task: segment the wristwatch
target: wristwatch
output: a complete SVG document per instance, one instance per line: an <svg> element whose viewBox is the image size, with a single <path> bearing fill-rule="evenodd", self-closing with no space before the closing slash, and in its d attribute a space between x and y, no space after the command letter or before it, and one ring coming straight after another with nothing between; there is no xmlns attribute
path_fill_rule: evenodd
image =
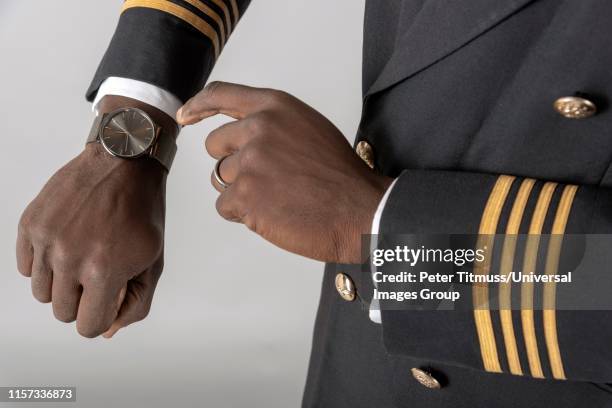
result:
<svg viewBox="0 0 612 408"><path fill-rule="evenodd" d="M169 171L177 150L175 140L172 135L166 135L162 127L156 124L146 112L136 108L122 108L96 117L90 133L87 139L87 143L99 142L110 155L126 159L132 159L149 156L157 160L165 169Z"/></svg>

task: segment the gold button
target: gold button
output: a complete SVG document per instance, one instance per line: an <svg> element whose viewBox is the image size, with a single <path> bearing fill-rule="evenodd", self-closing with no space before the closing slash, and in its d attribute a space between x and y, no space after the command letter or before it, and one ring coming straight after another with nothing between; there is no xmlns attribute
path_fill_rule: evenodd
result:
<svg viewBox="0 0 612 408"><path fill-rule="evenodd" d="M595 114L597 111L596 105L590 100L576 96L572 96L568 97L564 97L557 99L554 103L555 110L563 116L572 119L580 119L587 118Z"/></svg>
<svg viewBox="0 0 612 408"><path fill-rule="evenodd" d="M366 141L360 141L357 145L355 149L357 154L370 168L374 169L374 155L372 146Z"/></svg>
<svg viewBox="0 0 612 408"><path fill-rule="evenodd" d="M353 282L349 276L343 273L337 273L335 280L335 285L337 290L339 294L344 300L349 302L354 300L356 296L356 290Z"/></svg>
<svg viewBox="0 0 612 408"><path fill-rule="evenodd" d="M425 371L418 368L412 368L411 371L414 378L422 385L428 388L433 389L437 389L441 388L440 383L429 373Z"/></svg>

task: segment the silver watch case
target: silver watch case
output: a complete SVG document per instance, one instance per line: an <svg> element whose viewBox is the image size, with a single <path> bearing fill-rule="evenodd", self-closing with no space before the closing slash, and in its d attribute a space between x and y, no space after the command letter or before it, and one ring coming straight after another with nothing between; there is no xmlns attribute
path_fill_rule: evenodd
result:
<svg viewBox="0 0 612 408"><path fill-rule="evenodd" d="M137 108L123 108L114 111L104 116L99 127L98 134L98 139L107 152L113 156L128 159L135 159L147 154L149 154L152 147L156 142L161 128L155 124L155 123L147 113ZM139 115L139 119L143 119L151 129L144 129L150 132L150 135L145 139L139 140L145 144L145 146L139 145L139 152L129 154L121 153L109 146L105 136L105 132L110 122L118 116L121 115L130 113ZM126 143L131 144L129 139L135 137L129 133L125 135Z"/></svg>
<svg viewBox="0 0 612 408"><path fill-rule="evenodd" d="M174 141L171 137L160 137L162 129L152 119L147 113L140 109L136 108L121 108L106 114L97 116L86 143L99 142L110 155L124 159L136 159L145 156L150 156L159 161L168 171L170 168L176 152L176 145ZM151 137L146 141L146 145L142 146L138 152L131 154L125 154L121 153L109 146L105 140L103 133L109 123L117 116L127 113L135 113L149 125L151 129ZM126 137L133 136L128 133Z"/></svg>

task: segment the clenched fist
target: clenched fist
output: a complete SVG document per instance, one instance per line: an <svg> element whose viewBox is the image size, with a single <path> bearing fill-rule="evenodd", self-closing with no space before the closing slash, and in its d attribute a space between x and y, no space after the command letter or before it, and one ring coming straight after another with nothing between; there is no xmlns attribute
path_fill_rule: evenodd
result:
<svg viewBox="0 0 612 408"><path fill-rule="evenodd" d="M18 269L23 275L31 278L32 293L36 299L44 303L52 302L54 316L64 322L77 321L78 332L85 337L95 337L102 334L109 338L119 329L144 318L149 310L155 288L163 267L163 250L166 172L160 164L151 159L126 160L112 157L97 143L91 143L82 153L53 175L35 199L28 205L19 222L17 244L17 257ZM106 101L107 110L116 109ZM126 103L125 99L116 102Z"/></svg>
<svg viewBox="0 0 612 408"><path fill-rule="evenodd" d="M230 186L226 188L212 179L213 183L220 192L216 210L226 219L243 223L249 228L281 248L316 260L344 263L361 263L361 235L370 232L372 219L379 202L392 180L373 171L359 159L338 129L318 112L292 96L280 91L255 88L234 84L216 82L209 85L182 108L177 115L178 123L185 125L193 124L216 114L225 114L237 120L222 126L211 133L206 140L206 149L211 156L221 161L219 172L222 180Z"/></svg>

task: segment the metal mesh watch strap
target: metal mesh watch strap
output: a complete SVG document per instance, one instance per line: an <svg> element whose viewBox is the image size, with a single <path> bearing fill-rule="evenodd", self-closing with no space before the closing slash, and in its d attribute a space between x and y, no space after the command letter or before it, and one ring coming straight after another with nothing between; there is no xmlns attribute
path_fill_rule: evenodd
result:
<svg viewBox="0 0 612 408"><path fill-rule="evenodd" d="M150 152L150 156L154 158L158 161L169 171L172 165L175 156L177 151L177 147L175 139L172 135L166 133L166 129L161 128L157 137L156 141L152 147Z"/></svg>
<svg viewBox="0 0 612 408"><path fill-rule="evenodd" d="M96 115L96 116L89 134L86 143L90 143L98 141L98 138L100 130L100 126L106 115L107 114L104 114L100 115Z"/></svg>

